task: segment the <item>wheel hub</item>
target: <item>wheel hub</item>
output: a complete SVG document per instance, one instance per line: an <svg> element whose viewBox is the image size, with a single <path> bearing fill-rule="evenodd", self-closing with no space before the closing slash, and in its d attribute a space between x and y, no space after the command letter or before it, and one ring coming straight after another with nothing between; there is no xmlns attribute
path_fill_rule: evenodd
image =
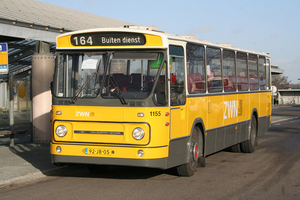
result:
<svg viewBox="0 0 300 200"><path fill-rule="evenodd" d="M199 156L199 148L197 143L195 143L193 147L193 153L192 151L193 155L193 160L196 161L197 161L197 160Z"/></svg>

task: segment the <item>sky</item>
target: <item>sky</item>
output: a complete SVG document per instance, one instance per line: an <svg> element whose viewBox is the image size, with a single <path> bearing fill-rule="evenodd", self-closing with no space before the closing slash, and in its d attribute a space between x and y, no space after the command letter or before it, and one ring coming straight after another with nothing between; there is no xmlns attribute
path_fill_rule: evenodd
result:
<svg viewBox="0 0 300 200"><path fill-rule="evenodd" d="M119 20L139 25L156 25L160 30L177 35L194 35L200 39L215 43L230 43L234 46L239 48L261 52L269 52L271 56L271 64L279 67L284 70L283 76L287 76L292 83L300 83L300 42L300 0L204 0L152 0L148 1L142 0L39 0L39 1L63 7L81 11Z"/></svg>

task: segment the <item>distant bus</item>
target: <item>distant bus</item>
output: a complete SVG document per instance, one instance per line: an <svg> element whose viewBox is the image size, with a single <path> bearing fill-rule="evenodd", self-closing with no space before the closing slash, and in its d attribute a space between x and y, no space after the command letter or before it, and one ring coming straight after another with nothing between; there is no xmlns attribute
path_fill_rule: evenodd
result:
<svg viewBox="0 0 300 200"><path fill-rule="evenodd" d="M206 156L227 148L237 152L253 152L257 143L257 137L265 133L270 126L271 114L270 60L269 54L239 49L230 45L209 43L190 36L175 36L146 27L127 27L119 28L94 29L67 33L57 37L55 74L52 88L53 98L53 129L51 147L52 162L55 164L78 163L86 164L91 172L101 170L110 165L134 166L166 169L176 167L180 176L192 176L198 166L204 166Z"/></svg>

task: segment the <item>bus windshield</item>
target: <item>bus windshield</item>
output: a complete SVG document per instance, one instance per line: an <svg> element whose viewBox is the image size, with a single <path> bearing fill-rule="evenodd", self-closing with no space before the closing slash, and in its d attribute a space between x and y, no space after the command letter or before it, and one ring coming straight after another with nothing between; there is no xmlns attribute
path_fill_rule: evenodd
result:
<svg viewBox="0 0 300 200"><path fill-rule="evenodd" d="M161 52L130 52L97 52L75 53L71 54L61 53L57 54L56 85L55 95L58 97L63 97L72 98L70 102L74 103L79 98L89 98L100 97L104 99L121 99L121 104L126 104L125 99L146 99L151 93L155 84L160 86L161 84L155 82L165 82L165 69L162 69L162 62L164 54ZM163 88L164 93L165 88Z"/></svg>

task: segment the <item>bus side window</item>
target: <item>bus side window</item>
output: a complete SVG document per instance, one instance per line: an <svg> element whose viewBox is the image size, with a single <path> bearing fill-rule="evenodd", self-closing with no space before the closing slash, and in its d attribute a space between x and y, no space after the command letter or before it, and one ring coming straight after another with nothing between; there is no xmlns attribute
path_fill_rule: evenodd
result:
<svg viewBox="0 0 300 200"><path fill-rule="evenodd" d="M204 93L206 89L205 77L205 73L204 58L204 47L203 45L199 45L191 44L188 43L186 47L187 63L187 76L188 92L191 93Z"/></svg>
<svg viewBox="0 0 300 200"><path fill-rule="evenodd" d="M249 66L249 78L250 90L257 90L259 89L259 85L257 84L259 84L258 69L258 59L257 55L251 54L249 54L248 64Z"/></svg>
<svg viewBox="0 0 300 200"><path fill-rule="evenodd" d="M265 57L263 57L259 56L258 64L259 66L259 76L260 90L266 90L266 70Z"/></svg>
<svg viewBox="0 0 300 200"><path fill-rule="evenodd" d="M210 93L217 92L222 92L222 87L221 68L221 50L218 48L207 47L206 51L207 63L206 67L207 73L207 78L208 90Z"/></svg>
<svg viewBox="0 0 300 200"><path fill-rule="evenodd" d="M266 88L267 90L271 89L270 78L270 59L267 59L266 68L266 85L267 83Z"/></svg>
<svg viewBox="0 0 300 200"><path fill-rule="evenodd" d="M170 89L169 87L171 98L171 105L184 105L186 101L185 83L185 79L184 64L183 65L184 58L184 54L183 47L181 46L170 45L169 48L169 53L170 57L169 58L169 62L170 66L169 67L170 71L169 72L171 81L170 84Z"/></svg>
<svg viewBox="0 0 300 200"><path fill-rule="evenodd" d="M185 98L186 100L185 93L185 84L183 62L183 58L177 57L172 57L172 61L171 82L171 90L170 88L171 94L171 105L181 105L185 104Z"/></svg>
<svg viewBox="0 0 300 200"><path fill-rule="evenodd" d="M165 105L167 101L166 100L166 83L165 68L163 68L160 75L154 91L154 102L157 104L161 105ZM164 65L166 65L165 63Z"/></svg>
<svg viewBox="0 0 300 200"><path fill-rule="evenodd" d="M225 92L232 91L236 91L236 81L235 77L236 72L235 65L235 51L225 50L223 52L223 72L224 90Z"/></svg>
<svg viewBox="0 0 300 200"><path fill-rule="evenodd" d="M244 91L248 90L248 77L247 60L247 54L245 53L237 52L237 76L238 90L240 91Z"/></svg>

